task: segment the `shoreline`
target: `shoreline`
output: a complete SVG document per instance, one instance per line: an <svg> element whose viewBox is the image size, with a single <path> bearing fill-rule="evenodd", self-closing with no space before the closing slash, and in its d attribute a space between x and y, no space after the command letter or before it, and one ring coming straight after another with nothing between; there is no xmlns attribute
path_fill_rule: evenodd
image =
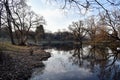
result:
<svg viewBox="0 0 120 80"><path fill-rule="evenodd" d="M33 47L29 47L29 49L23 50L18 51L20 52L10 51L1 51L0 54L1 59L0 62L0 80L28 80L30 78L33 71L33 69L40 67L44 67L45 66L42 62L43 60L47 60L50 56L51 57L50 53L40 49L41 48L37 47L31 46ZM30 50L33 49L33 53L31 56Z"/></svg>

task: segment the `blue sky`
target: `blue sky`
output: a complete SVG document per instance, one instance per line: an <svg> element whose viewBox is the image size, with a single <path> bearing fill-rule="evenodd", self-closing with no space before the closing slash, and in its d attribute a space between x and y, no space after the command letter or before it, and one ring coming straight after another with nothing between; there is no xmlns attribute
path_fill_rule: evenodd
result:
<svg viewBox="0 0 120 80"><path fill-rule="evenodd" d="M75 9L68 10L70 11L60 9L60 5L56 5L58 4L54 2L50 3L52 2L47 2L47 0L28 0L28 5L30 5L33 11L34 11L38 14L44 16L45 20L47 21L47 25L44 26L44 28L48 31L54 32L60 30L58 29L62 30L66 29L66 31L70 23L71 25L72 21L77 21L81 19L82 18L84 18L84 16L79 14L78 10L73 10ZM84 13L84 10L83 11ZM89 13L88 14L89 16Z"/></svg>
<svg viewBox="0 0 120 80"><path fill-rule="evenodd" d="M76 9L71 8L73 9L70 8L69 10L64 9L63 11L60 7L62 3L60 2L56 3L58 2L54 2L54 0L28 0L28 2L27 2L30 7L31 5L32 10L36 12L38 14L44 16L45 19L47 23L48 24L44 26L45 30L48 31L54 32L60 30L68 30L68 26L74 21L77 21L82 19L82 20L89 16L94 15L98 15L99 10L97 8L99 7L101 12L102 11L103 11L99 5L95 5L91 6L85 15L80 14L80 11L79 10L75 8ZM104 4L104 7L109 10L113 10L114 8L113 6L109 6L111 5L107 3L106 0L100 1L102 0L97 0L102 4ZM81 13L85 13L85 9L83 8L82 7ZM47 2L50 1L52 2Z"/></svg>

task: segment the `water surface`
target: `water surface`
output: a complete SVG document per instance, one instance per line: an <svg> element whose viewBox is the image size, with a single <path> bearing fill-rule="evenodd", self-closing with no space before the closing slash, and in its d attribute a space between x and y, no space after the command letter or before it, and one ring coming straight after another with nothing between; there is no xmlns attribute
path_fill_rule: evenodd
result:
<svg viewBox="0 0 120 80"><path fill-rule="evenodd" d="M105 51L100 51L100 54L99 51L92 51L88 45L87 47L83 47L81 50L80 48L78 49L68 50L68 51L53 49L46 49L46 51L51 53L51 57L46 61L44 61L45 67L43 68L39 68L35 69L30 80L114 80L116 77L116 80L119 80L120 72L120 63L119 59L115 59L117 60L113 63L115 64L111 64L113 61L114 57L107 59L104 58L106 54L101 54L101 52L111 52L109 53L113 52L109 50ZM94 56L93 54L94 52Z"/></svg>

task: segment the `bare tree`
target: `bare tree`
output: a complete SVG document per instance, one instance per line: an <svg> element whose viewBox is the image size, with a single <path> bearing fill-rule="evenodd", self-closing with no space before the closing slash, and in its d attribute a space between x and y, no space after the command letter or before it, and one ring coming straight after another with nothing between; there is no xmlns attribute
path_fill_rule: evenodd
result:
<svg viewBox="0 0 120 80"><path fill-rule="evenodd" d="M11 41L12 44L15 44L14 38L15 38L13 35L13 31L15 31L16 35L17 40L18 38L18 43L22 45L25 45L28 38L28 34L31 28L34 28L41 24L45 24L45 20L44 17L33 12L30 7L26 4L26 0L0 0L0 28L1 30L1 25L6 27L7 25L9 32L9 34Z"/></svg>
<svg viewBox="0 0 120 80"><path fill-rule="evenodd" d="M28 32L29 32L31 28L35 27L40 24L45 24L45 21L43 17L38 15L34 13L28 5L23 1L21 3L21 0L19 1L20 0L13 2L12 3L12 8L14 16L13 16L12 20L14 27L15 31L16 29L17 31L16 35L18 36L19 34L18 41L20 45L25 45L28 38Z"/></svg>
<svg viewBox="0 0 120 80"><path fill-rule="evenodd" d="M10 8L10 6L8 0L4 0L3 3L5 7L6 10L7 20L8 27L11 40L11 43L14 44L15 44L13 37L12 24L12 14Z"/></svg>
<svg viewBox="0 0 120 80"><path fill-rule="evenodd" d="M85 37L87 33L87 30L85 29L83 21L79 20L81 21L75 22L73 22L72 25L69 26L69 28L72 32L74 36L75 40L79 41L81 46L82 46L82 42Z"/></svg>
<svg viewBox="0 0 120 80"><path fill-rule="evenodd" d="M1 36L1 31L2 19L2 13L3 7L3 3L4 2L0 1L0 34Z"/></svg>
<svg viewBox="0 0 120 80"><path fill-rule="evenodd" d="M88 35L91 41L94 41L95 37L95 36L97 32L97 24L96 24L94 16L92 16L85 21L87 26L88 31ZM94 42L94 43L95 43L96 42Z"/></svg>
<svg viewBox="0 0 120 80"><path fill-rule="evenodd" d="M120 1L118 0L103 0L105 1L99 0L53 0L58 2L58 4L62 4L63 8L62 6L63 9L72 8L78 9L80 11L84 9L86 9L86 11L91 10L91 8L93 12L93 10L98 13L100 12L104 12L106 16L109 23L109 27L111 27L113 29L114 33L114 38L120 41L120 38L119 38L116 30L114 25L113 24L112 20L113 22L113 20L111 16L111 10L117 8L119 11L120 7Z"/></svg>
<svg viewBox="0 0 120 80"><path fill-rule="evenodd" d="M97 0L53 0L56 1L60 4L60 1L62 3L63 7L62 6L63 10L65 8L71 7L69 8L74 7L75 7L81 10L81 9L85 8L87 10L91 8L96 8L94 9L98 8L97 9L100 8L105 9L103 10L107 10L110 8L105 5L115 6L113 7L119 7L120 3L120 1L118 0L103 0L105 1Z"/></svg>
<svg viewBox="0 0 120 80"><path fill-rule="evenodd" d="M119 32L120 21L119 23L120 18L119 15L120 17L119 13L120 15L120 10L119 9L109 12L109 17L108 15L104 13L100 14L100 21L101 25L106 26L110 28L112 33L107 34L116 40L120 41Z"/></svg>

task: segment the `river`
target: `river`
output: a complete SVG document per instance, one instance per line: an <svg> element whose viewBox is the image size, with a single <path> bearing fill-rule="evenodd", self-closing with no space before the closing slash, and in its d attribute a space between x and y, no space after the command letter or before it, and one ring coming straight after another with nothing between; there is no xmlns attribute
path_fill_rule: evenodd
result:
<svg viewBox="0 0 120 80"><path fill-rule="evenodd" d="M119 80L120 78L120 63L119 56L117 56L117 57L113 55L113 51L107 48L108 49L104 49L104 48L99 50L93 49L91 49L91 46L85 46L81 49L82 48L77 48L69 50L59 49L53 48L49 49L45 49L46 51L51 53L51 57L46 61L43 61L43 62L45 65L46 66L42 68L38 68L34 69L34 71L30 80Z"/></svg>

